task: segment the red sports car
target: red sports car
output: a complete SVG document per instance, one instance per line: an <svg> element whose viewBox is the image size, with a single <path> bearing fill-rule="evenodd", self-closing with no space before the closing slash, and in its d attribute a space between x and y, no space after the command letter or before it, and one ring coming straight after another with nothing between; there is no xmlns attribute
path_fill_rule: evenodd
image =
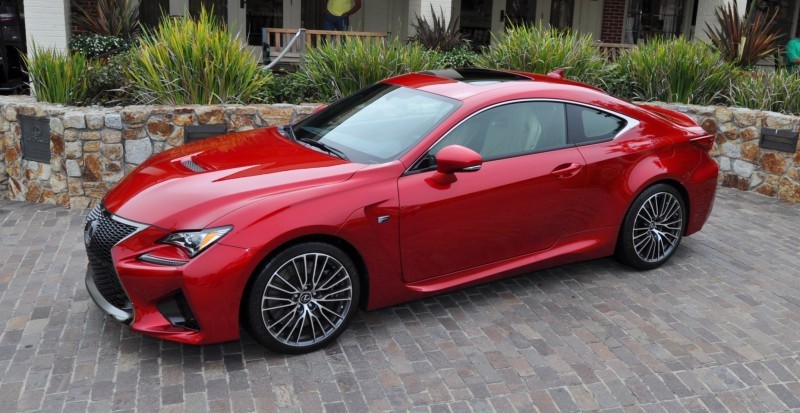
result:
<svg viewBox="0 0 800 413"><path fill-rule="evenodd" d="M666 262L684 237L701 229L712 210L719 168L707 153L715 140L686 115L654 107L632 105L586 85L565 80L557 73L542 75L473 69L420 72L392 78L361 90L292 125L236 133L182 146L152 157L121 181L88 216L84 234L88 256L87 289L101 309L137 332L182 343L205 344L238 339L241 324L266 347L279 352L296 353L311 351L331 342L345 329L359 307L370 310L556 265L614 255L634 268L651 269Z"/></svg>

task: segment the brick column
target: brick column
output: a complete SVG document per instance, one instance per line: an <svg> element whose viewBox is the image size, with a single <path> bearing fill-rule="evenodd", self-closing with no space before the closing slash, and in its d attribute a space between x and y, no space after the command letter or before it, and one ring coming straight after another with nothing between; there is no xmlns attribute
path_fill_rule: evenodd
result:
<svg viewBox="0 0 800 413"><path fill-rule="evenodd" d="M621 43L623 38L623 33L625 21L625 0L604 0L603 11L601 34L601 41L607 43Z"/></svg>
<svg viewBox="0 0 800 413"><path fill-rule="evenodd" d="M70 14L70 0L24 0L25 29L29 50L31 48L34 41L39 48L54 48L58 50L66 50L68 41L70 34L69 26Z"/></svg>

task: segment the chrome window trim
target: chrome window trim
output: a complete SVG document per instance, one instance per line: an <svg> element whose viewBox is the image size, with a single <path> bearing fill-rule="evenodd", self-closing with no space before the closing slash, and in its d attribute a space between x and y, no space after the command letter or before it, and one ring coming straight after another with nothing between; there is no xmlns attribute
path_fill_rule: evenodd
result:
<svg viewBox="0 0 800 413"><path fill-rule="evenodd" d="M474 112L459 122L448 130L428 148L425 152L412 162L403 174L403 176L418 173L424 171L415 169L415 166L428 154L430 150L449 135L454 130L473 117L483 112L497 107L515 103L536 102L548 102L577 105L603 112L621 118L628 124L610 139L571 145L574 146L581 146L616 140L619 136L640 125L640 121L634 118L603 108L598 107L590 104L562 99L540 98L530 98L528 99L519 99L502 102L491 105ZM516 156L547 152L548 151L536 151L516 154ZM565 119L568 123L567 115L565 112ZM563 149L561 148L555 148L552 150ZM496 159L490 159L486 161L491 161ZM507 158L496 158L498 159L506 159ZM570 145L564 146L569 147Z"/></svg>

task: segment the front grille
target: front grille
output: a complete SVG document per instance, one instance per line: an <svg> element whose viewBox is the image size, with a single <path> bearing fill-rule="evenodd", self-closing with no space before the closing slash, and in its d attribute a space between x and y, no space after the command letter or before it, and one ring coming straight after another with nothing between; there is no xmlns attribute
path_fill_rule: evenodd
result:
<svg viewBox="0 0 800 413"><path fill-rule="evenodd" d="M130 312L132 307L129 299L120 282L114 266L111 251L112 247L136 231L136 227L122 223L111 218L110 214L101 207L95 207L87 218L88 242L86 246L87 253L92 270L93 280L98 290L108 302L119 309Z"/></svg>

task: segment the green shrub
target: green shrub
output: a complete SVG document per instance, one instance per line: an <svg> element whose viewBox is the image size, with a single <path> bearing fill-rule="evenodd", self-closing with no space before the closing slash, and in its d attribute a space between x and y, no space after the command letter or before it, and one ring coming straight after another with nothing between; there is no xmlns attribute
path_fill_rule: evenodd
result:
<svg viewBox="0 0 800 413"><path fill-rule="evenodd" d="M281 71L275 73L273 80L269 83L260 96L260 101L271 103L287 103L296 104L308 102L319 102L324 100L319 94L317 88L308 76L303 72L290 72Z"/></svg>
<svg viewBox="0 0 800 413"><path fill-rule="evenodd" d="M672 39L656 38L629 50L624 50L617 59L613 76L625 78L627 86L624 97L638 100L688 103L706 105L723 101L725 92L728 88L729 80L736 69L732 64L724 61L719 53L706 44L698 41L691 41L680 37Z"/></svg>
<svg viewBox="0 0 800 413"><path fill-rule="evenodd" d="M145 32L142 36L138 53L134 54L128 74L134 86L136 100L141 103L174 104L246 103L255 100L258 93L265 88L271 77L270 73L263 71L247 46L230 31L214 19L212 14L203 8L197 19L186 16L176 18L164 17L155 30Z"/></svg>
<svg viewBox="0 0 800 413"><path fill-rule="evenodd" d="M88 88L84 104L89 105L98 105L109 106L133 104L132 86L131 82L126 75L126 70L130 65L133 58L133 51L112 56L106 60L97 60L88 68L87 77Z"/></svg>
<svg viewBox="0 0 800 413"><path fill-rule="evenodd" d="M468 44L463 44L450 51L430 51L434 54L435 62L434 66L437 68L451 68L474 67L475 63L478 58L478 54L473 51Z"/></svg>
<svg viewBox="0 0 800 413"><path fill-rule="evenodd" d="M117 36L113 36L93 34L80 34L75 36L69 41L69 51L82 53L91 58L103 55L114 54L122 52L131 48L134 43L132 40Z"/></svg>
<svg viewBox="0 0 800 413"><path fill-rule="evenodd" d="M308 50L305 59L305 72L326 100L330 100L342 97L385 78L408 72L427 70L435 67L436 62L423 47L415 43L404 45L395 40L385 42L367 41L354 37L349 37L340 43L325 43L319 47Z"/></svg>
<svg viewBox="0 0 800 413"><path fill-rule="evenodd" d="M794 73L786 70L776 70L778 71L746 72L734 78L731 83L728 101L730 105L760 110L766 110L791 114L800 115L800 77Z"/></svg>
<svg viewBox="0 0 800 413"><path fill-rule="evenodd" d="M511 25L506 33L495 38L493 43L477 60L476 65L481 67L516 70L544 74L559 68L565 69L565 77L593 85L599 85L605 62L604 57L594 45L590 34L581 34L568 30L551 29L540 25Z"/></svg>
<svg viewBox="0 0 800 413"><path fill-rule="evenodd" d="M84 101L87 90L87 82L85 74L89 66L86 56L80 53L72 53L60 52L50 48L42 49L33 44L30 56L24 55L24 61L27 68L34 94L39 102L45 102L69 104Z"/></svg>

